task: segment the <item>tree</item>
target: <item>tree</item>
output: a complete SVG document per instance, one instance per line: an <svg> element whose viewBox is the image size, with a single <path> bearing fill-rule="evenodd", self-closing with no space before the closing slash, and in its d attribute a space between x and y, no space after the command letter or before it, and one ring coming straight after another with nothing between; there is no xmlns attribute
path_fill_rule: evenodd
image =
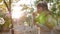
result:
<svg viewBox="0 0 60 34"><path fill-rule="evenodd" d="M8 30L10 23L11 25L11 15L10 18L7 16L7 12L9 12L10 15L11 13L11 0L0 0L0 9L2 9L2 12L1 10L2 13L0 13L1 14L3 15L0 15L0 17L4 18L5 22L5 25L4 23L3 28L7 28ZM3 3L2 4L2 2L3 2Z"/></svg>

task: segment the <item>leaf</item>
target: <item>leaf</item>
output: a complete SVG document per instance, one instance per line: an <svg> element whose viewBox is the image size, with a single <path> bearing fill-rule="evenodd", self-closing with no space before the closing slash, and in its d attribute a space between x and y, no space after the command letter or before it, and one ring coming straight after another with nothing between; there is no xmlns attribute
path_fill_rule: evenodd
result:
<svg viewBox="0 0 60 34"><path fill-rule="evenodd" d="M5 4L1 4L3 5L0 5L0 9L1 8L3 13L6 12L6 8Z"/></svg>
<svg viewBox="0 0 60 34"><path fill-rule="evenodd" d="M4 16L5 24L2 26L8 27L9 27L9 26L11 23L11 19L10 18L6 16L5 18Z"/></svg>
<svg viewBox="0 0 60 34"><path fill-rule="evenodd" d="M30 11L31 14L34 10L34 8L31 8Z"/></svg>
<svg viewBox="0 0 60 34"><path fill-rule="evenodd" d="M58 14L59 17L60 15L60 11L56 14Z"/></svg>
<svg viewBox="0 0 60 34"><path fill-rule="evenodd" d="M27 5L24 4L19 6L24 7L20 10L24 11L25 10L30 10L32 8Z"/></svg>
<svg viewBox="0 0 60 34"><path fill-rule="evenodd" d="M58 5L58 9L60 10L60 5Z"/></svg>

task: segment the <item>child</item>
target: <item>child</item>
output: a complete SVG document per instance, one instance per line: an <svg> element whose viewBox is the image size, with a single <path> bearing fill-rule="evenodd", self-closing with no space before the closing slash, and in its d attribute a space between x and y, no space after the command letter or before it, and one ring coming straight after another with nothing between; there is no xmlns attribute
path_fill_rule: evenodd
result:
<svg viewBox="0 0 60 34"><path fill-rule="evenodd" d="M43 24L45 24L47 20L46 19L47 16L49 12L48 11L47 3L46 2L42 2L38 4L37 5L37 12L34 12L33 14L34 20L34 24L40 23ZM39 20L39 18L40 18L40 19ZM41 20L43 21L40 21ZM37 22L38 23L36 23L36 22Z"/></svg>
<svg viewBox="0 0 60 34"><path fill-rule="evenodd" d="M34 18L33 22L35 26L36 24L38 28L39 26L41 34L45 33L44 34L50 34L51 32L51 28L52 30L53 26L50 22L49 24L49 18L50 18L49 15L50 17L52 13L48 11L48 7L46 2L40 2L42 3L38 3L37 6L37 12L34 12L33 15L33 20ZM48 32L46 33L46 31L49 31L49 33ZM52 20L50 20L50 21L51 21Z"/></svg>

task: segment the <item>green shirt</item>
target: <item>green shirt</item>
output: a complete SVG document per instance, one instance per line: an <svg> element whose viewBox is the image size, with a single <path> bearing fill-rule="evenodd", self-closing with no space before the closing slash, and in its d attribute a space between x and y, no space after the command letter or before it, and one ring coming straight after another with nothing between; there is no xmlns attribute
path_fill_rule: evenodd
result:
<svg viewBox="0 0 60 34"><path fill-rule="evenodd" d="M44 12L40 13L36 18L37 19L35 19L37 24L45 24L47 20L47 16L45 15L48 15Z"/></svg>

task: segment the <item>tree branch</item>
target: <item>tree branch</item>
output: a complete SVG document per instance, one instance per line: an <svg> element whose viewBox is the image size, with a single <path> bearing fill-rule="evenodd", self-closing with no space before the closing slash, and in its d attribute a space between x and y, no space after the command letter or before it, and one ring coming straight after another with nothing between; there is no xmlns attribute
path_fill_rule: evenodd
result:
<svg viewBox="0 0 60 34"><path fill-rule="evenodd" d="M3 0L8 10L9 11L10 11L8 6L5 0Z"/></svg>

